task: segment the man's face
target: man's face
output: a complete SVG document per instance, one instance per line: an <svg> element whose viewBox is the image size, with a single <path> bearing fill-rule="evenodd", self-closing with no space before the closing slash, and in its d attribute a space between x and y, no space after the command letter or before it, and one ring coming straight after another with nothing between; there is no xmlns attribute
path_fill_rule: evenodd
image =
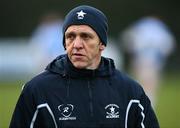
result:
<svg viewBox="0 0 180 128"><path fill-rule="evenodd" d="M103 45L102 44L98 36L94 30L90 27L86 25L73 25L69 27L68 28L65 33L65 45L68 56L73 65L77 68L82 69L96 69L98 66L100 62L101 54L102 50L104 50L105 46Z"/></svg>

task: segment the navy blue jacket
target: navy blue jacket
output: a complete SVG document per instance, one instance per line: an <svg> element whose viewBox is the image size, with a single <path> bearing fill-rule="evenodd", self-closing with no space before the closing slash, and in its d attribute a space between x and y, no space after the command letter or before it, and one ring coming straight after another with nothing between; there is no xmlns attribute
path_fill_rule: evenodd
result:
<svg viewBox="0 0 180 128"><path fill-rule="evenodd" d="M10 128L82 128L142 128L146 127L151 128L159 128L158 122L154 113L151 106L150 101L144 92L141 86L125 74L122 73L115 69L113 60L106 58L102 57L100 65L98 69L94 70L76 69L68 59L67 55L61 55L52 62L47 66L46 71L38 75L26 84L19 98L10 124Z"/></svg>

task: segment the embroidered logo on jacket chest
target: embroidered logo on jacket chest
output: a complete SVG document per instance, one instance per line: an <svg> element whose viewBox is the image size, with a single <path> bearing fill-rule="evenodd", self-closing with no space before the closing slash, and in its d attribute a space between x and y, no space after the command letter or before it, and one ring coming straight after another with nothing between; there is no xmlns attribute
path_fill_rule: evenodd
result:
<svg viewBox="0 0 180 128"><path fill-rule="evenodd" d="M115 104L109 104L105 107L106 113L106 118L119 118L119 106Z"/></svg>
<svg viewBox="0 0 180 128"><path fill-rule="evenodd" d="M58 106L58 110L59 110L62 116L63 117L59 117L59 120L76 120L76 117L73 117L71 116L74 109L74 106L71 104L62 104Z"/></svg>

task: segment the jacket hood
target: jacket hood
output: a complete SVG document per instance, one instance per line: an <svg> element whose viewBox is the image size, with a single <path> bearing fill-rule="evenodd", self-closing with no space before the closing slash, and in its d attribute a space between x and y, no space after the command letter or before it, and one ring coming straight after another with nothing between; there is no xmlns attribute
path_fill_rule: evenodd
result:
<svg viewBox="0 0 180 128"><path fill-rule="evenodd" d="M114 62L113 60L109 58L101 57L101 61L99 66L98 68L94 70L84 69L79 69L75 68L69 59L67 55L68 54L64 54L59 56L50 63L45 69L51 72L57 73L63 76L78 77L92 77L105 76L109 76L113 75L114 71L115 71L115 67Z"/></svg>

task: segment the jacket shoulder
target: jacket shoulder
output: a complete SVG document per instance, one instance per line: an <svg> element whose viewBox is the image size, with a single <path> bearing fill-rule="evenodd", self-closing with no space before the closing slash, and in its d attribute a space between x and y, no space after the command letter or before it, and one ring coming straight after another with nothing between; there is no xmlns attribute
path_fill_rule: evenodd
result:
<svg viewBox="0 0 180 128"><path fill-rule="evenodd" d="M26 83L23 90L26 89L31 90L35 90L41 88L46 88L53 84L58 80L62 80L60 79L63 77L58 74L47 71L45 71L37 75L30 80ZM58 76L58 79L57 78Z"/></svg>
<svg viewBox="0 0 180 128"><path fill-rule="evenodd" d="M126 93L134 97L138 98L139 96L139 99L141 95L144 95L144 91L141 85L134 79L129 75L127 73L118 71L117 69L115 72L114 79L116 79L115 81L119 82L118 83L118 85L121 91L122 90L126 92Z"/></svg>

